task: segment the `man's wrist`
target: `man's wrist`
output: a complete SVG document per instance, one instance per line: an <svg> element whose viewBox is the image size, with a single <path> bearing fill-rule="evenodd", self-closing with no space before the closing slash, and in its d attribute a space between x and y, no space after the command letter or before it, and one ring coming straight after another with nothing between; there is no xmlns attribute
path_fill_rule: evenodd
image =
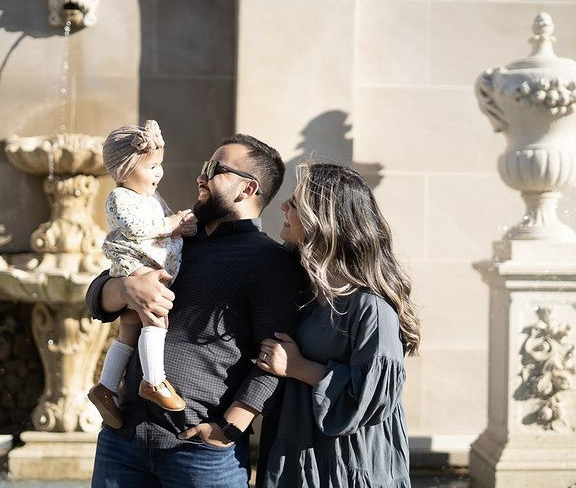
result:
<svg viewBox="0 0 576 488"><path fill-rule="evenodd" d="M217 417L214 421L220 428L224 436L231 442L238 442L245 432L241 430L232 423L227 421L224 417Z"/></svg>

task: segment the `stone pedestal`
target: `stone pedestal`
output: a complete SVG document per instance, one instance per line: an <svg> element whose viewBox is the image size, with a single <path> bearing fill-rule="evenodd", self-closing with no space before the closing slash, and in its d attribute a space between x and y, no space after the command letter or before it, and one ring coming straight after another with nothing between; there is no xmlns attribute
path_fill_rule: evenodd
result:
<svg viewBox="0 0 576 488"><path fill-rule="evenodd" d="M576 232L557 218L556 207L564 188L574 184L576 174L574 134L576 127L576 62L555 56L552 47L554 42L552 18L543 12L533 22L532 55L499 68L486 70L477 83L477 94L481 110L488 116L497 132L503 132L507 139L506 151L500 156L498 168L503 181L512 188L520 191L526 204L526 214L495 246L492 260L476 265L490 289L489 398L487 428L472 445L470 456L470 471L474 488L569 488L576 485L576 331Z"/></svg>
<svg viewBox="0 0 576 488"><path fill-rule="evenodd" d="M13 480L31 479L54 480L87 479L91 478L95 454L97 433L72 432L64 433L40 432L28 431L21 434L21 439L25 444L21 447L11 450L8 459L10 475Z"/></svg>
<svg viewBox="0 0 576 488"><path fill-rule="evenodd" d="M503 262L487 261L476 266L490 287L489 406L488 427L472 445L470 457L470 469L474 488L567 488L576 482L576 391L574 350L576 338L576 260L564 261L561 256L543 253L543 243L538 243L531 259L514 259ZM576 244L572 244L570 256L576 252ZM524 247L522 257L527 258L527 251Z"/></svg>

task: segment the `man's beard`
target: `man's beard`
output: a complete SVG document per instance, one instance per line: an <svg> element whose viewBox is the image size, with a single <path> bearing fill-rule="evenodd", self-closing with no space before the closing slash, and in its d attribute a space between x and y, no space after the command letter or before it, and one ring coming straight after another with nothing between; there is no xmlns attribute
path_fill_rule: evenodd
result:
<svg viewBox="0 0 576 488"><path fill-rule="evenodd" d="M193 212L199 223L207 224L225 217L232 213L232 207L225 199L223 195L219 194L210 194L204 202L198 201L194 204Z"/></svg>

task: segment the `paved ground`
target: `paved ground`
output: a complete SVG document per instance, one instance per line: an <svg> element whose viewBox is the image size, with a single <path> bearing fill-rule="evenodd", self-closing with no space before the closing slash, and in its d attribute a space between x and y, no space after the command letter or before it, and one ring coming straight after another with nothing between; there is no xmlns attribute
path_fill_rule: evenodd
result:
<svg viewBox="0 0 576 488"><path fill-rule="evenodd" d="M467 475L427 475L415 475L412 479L412 488L468 488L469 486ZM4 481L0 477L0 487L5 488L90 488L90 481L24 481L14 482Z"/></svg>

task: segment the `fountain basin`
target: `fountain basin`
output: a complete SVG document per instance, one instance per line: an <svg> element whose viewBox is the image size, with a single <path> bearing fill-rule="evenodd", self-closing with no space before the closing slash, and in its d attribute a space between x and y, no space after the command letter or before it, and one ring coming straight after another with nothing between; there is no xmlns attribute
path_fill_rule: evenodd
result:
<svg viewBox="0 0 576 488"><path fill-rule="evenodd" d="M99 176L106 174L102 159L102 146L105 138L72 133L62 133L50 136L42 136L22 137L15 135L7 138L5 152L10 162L18 169L29 174L44 176L57 175L76 175L81 174Z"/></svg>
<svg viewBox="0 0 576 488"><path fill-rule="evenodd" d="M0 300L24 303L33 303L42 302L54 305L65 303L74 303L83 302L87 288L94 277L94 274L66 271L66 263L53 262L53 266L48 266L45 261L46 271L38 271L37 267L41 259L45 259L46 255L41 256L36 254L15 255L13 259L9 256L4 256L5 260L0 267ZM66 257L53 255L54 259Z"/></svg>

